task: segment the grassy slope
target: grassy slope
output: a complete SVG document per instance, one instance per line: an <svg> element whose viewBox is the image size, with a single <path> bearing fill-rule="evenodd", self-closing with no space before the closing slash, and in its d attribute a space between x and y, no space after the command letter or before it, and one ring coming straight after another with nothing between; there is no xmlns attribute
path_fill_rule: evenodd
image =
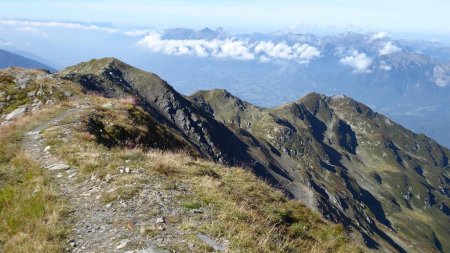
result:
<svg viewBox="0 0 450 253"><path fill-rule="evenodd" d="M13 124L0 127L0 218L0 251L11 252L57 252L63 250L63 241L65 234L65 229L60 223L65 207L64 199L59 196L57 186L53 183L49 173L27 158L27 154L21 150L21 137L29 127L51 116L60 108L54 107L41 110L39 115L26 116Z"/></svg>
<svg viewBox="0 0 450 253"><path fill-rule="evenodd" d="M34 98L45 103L50 100L60 104L41 107L38 113L31 114L29 113L7 125L0 126L0 218L0 251L11 252L62 252L66 229L60 224L65 210L65 200L58 194L58 188L54 183L49 173L27 157L26 153L21 146L21 140L23 135L34 126L54 116L66 106L63 90L75 95L81 91L76 85L62 82L48 77L37 80L37 76L44 72L36 70L25 70L18 68L9 68L0 73L0 102L4 103L0 110L0 114L6 114L21 106L29 106L33 99L26 95L30 92L37 94ZM16 83L15 76L28 77L26 88L20 88Z"/></svg>
<svg viewBox="0 0 450 253"><path fill-rule="evenodd" d="M189 146L163 126L155 126L142 108L135 106L132 100L112 100L94 96L88 96L91 106L78 118L72 117L73 124L67 125L75 130L71 136L65 136L72 145L65 145L60 140L64 132L57 126L44 131L47 141L61 158L71 165L79 168L79 181L95 175L102 179L125 163L136 168L141 168L145 176L137 178L126 176L112 182L120 189L113 193L105 193L101 198L105 203L134 196L141 190L140 186L128 188L129 183L146 184L147 178L158 177L166 189L175 188L180 184L189 185L189 191L181 194L176 204L185 209L205 208L211 214L210 220L197 227L189 217L168 217L181 229L186 231L186 241L201 244L195 236L199 231L229 241L231 252L354 252L360 250L350 242L341 226L328 223L300 203L285 198L281 192L272 188L249 172L241 168L230 168L195 158L195 152L190 150ZM61 105L58 101L66 98L61 95L65 90L81 95L72 83L60 85L60 81L51 79L33 81L34 73L30 72L32 83L23 90L14 86L14 78L3 74L0 88L13 98L1 111L6 113L31 102L26 93L40 89L44 91L43 100L53 99L57 104L45 107L32 114L28 113L7 126L0 126L0 218L0 251L11 252L60 252L64 250L65 239L70 228L63 226L61 221L68 206L48 172L29 159L21 146L21 136L33 127L53 117L66 108L67 104ZM98 143L100 136L96 134L95 125L89 124L89 118L102 125L109 148ZM164 147L185 152L160 151L152 147L164 144L159 136L172 141ZM169 245L168 249L186 252L186 244L178 245ZM203 244L198 251L206 252L212 250Z"/></svg>
<svg viewBox="0 0 450 253"><path fill-rule="evenodd" d="M422 252L435 246L437 240L440 240L445 252L448 243L444 238L448 231L445 221L447 217L439 209L439 202L449 202L440 192L431 192L437 199L431 208L425 205L429 190L426 185L438 186L447 171L442 168L445 160L436 143L423 136L414 134L380 115L371 120L374 114L368 108L349 99L332 99L319 106L320 94L312 94L295 103L290 103L274 109L261 109L238 99L224 90L198 91L190 97L196 103L212 112L216 118L234 128L244 128L257 138L266 140L280 150L290 150L295 164L308 161L313 164L317 159L326 159L327 155L319 146L308 146L307 138L314 138L311 134L315 128L320 131L319 127L310 127L304 111L314 112L317 118L328 126L324 133L329 145L333 141L332 147L345 158L338 161L344 163L352 177L356 179L359 185L371 191L384 206L386 213L401 237L406 241L411 251ZM341 143L336 125L339 119L351 124L358 138L358 147L357 154L350 153ZM345 185L335 174L320 173L320 177L324 176L324 182L328 191L337 195L346 189L338 188ZM397 161L395 153L385 147L384 139L393 140L405 153L400 155L403 160L403 166ZM413 207L404 206L404 193L411 188L415 195L408 202L412 203ZM422 148L418 150L410 150L416 143ZM415 168L423 168L424 176L418 173ZM374 174L382 179L382 183L375 181ZM392 199L397 199L400 205L393 204ZM315 168L320 168L321 164L314 164ZM358 114L356 109L360 107L362 111ZM300 171L307 167L299 165ZM333 109L327 109L328 103ZM370 209L366 209L368 213L373 213ZM302 154L299 159L297 152ZM352 160L344 159L351 156Z"/></svg>
<svg viewBox="0 0 450 253"><path fill-rule="evenodd" d="M129 198L139 193L140 187L120 187L135 182L145 185L147 178L162 177L161 183L169 187L181 184L189 186L190 190L181 195L176 204L188 209L201 207L207 209L211 214L211 219L199 226L192 226L188 217L171 217L181 228L186 231L186 241L193 241L196 234L200 232L228 240L232 252L351 252L359 250L353 245L349 244L349 240L341 226L326 222L299 202L286 199L281 192L272 188L249 172L241 168L228 168L181 153L135 147L131 149L123 145L108 148L95 142L98 138L87 125L88 119L100 112L106 114L129 115L120 119L112 117L97 117L106 126L116 125L123 129L141 129L142 135L146 133L145 127L137 122L130 110L142 112L140 108L133 105L131 101L120 101L91 96L92 107L79 116L83 123L67 122L71 126L75 126L76 133L69 136L63 136L64 132L57 128L50 129L44 133L49 143L61 158L80 169L80 180L94 176L103 179L117 172L117 167L125 164L133 168L139 168L145 175L138 178L126 177L113 182L121 190L103 195L102 199L107 202L123 198ZM172 245L167 248L184 252L186 245ZM56 141L62 137L68 139L72 145L68 147ZM110 108L101 107L106 103L111 103ZM106 134L118 137L111 131Z"/></svg>

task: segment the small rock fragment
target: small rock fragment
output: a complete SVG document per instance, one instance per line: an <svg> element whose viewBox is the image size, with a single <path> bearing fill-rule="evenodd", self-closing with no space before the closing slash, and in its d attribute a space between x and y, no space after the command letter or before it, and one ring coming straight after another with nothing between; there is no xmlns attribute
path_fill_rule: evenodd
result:
<svg viewBox="0 0 450 253"><path fill-rule="evenodd" d="M222 244L208 236L200 233L196 236L205 243L209 245L211 247L216 251L224 252L228 250L228 249L227 245Z"/></svg>
<svg viewBox="0 0 450 253"><path fill-rule="evenodd" d="M134 252L136 253L165 253L168 251L163 251L153 247L151 247L137 251Z"/></svg>
<svg viewBox="0 0 450 253"><path fill-rule="evenodd" d="M156 222L157 224L166 223L166 218L164 217L160 217L156 219Z"/></svg>
<svg viewBox="0 0 450 253"><path fill-rule="evenodd" d="M65 164L53 164L51 165L50 165L46 167L45 168L52 171L61 170L66 170L70 168L71 167Z"/></svg>
<svg viewBox="0 0 450 253"><path fill-rule="evenodd" d="M102 104L103 109L104 108L108 108L106 109L112 108L113 104L110 102L109 102Z"/></svg>
<svg viewBox="0 0 450 253"><path fill-rule="evenodd" d="M127 244L129 240L127 239L125 239L121 241L120 244L115 248L117 249L121 249L125 247L126 247Z"/></svg>
<svg viewBox="0 0 450 253"><path fill-rule="evenodd" d="M77 247L77 245L74 239L72 239L68 241L69 245L72 247Z"/></svg>
<svg viewBox="0 0 450 253"><path fill-rule="evenodd" d="M21 106L23 107L19 107L11 112L12 113L7 114L7 116L5 118L6 121L9 121L20 116L26 112L27 110L26 106Z"/></svg>

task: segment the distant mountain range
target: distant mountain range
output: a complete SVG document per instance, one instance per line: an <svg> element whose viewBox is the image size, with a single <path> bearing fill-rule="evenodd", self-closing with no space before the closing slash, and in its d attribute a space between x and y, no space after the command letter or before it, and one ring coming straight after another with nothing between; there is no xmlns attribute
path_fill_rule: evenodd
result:
<svg viewBox="0 0 450 253"><path fill-rule="evenodd" d="M48 37L27 33L19 33L11 27L7 34L2 35L3 41L31 41L30 45L21 46L17 43L7 47L10 52L17 52L24 49L35 54L50 59L42 62L59 68L93 58L115 56L143 69L150 70L164 77L183 94L190 94L200 89L224 88L257 106L271 107L292 101L311 92L317 92L328 95L344 94L365 103L418 133L424 133L432 137L445 146L450 147L450 98L450 47L443 42L410 40L391 38L385 33L361 33L349 32L335 35L319 36L313 34L280 32L270 33L231 34L220 28L214 29L206 28L198 30L179 27L162 31L147 28L122 30L109 28L105 30L72 30L68 32L61 28L40 28ZM90 41L78 41L83 36L89 37Z"/></svg>
<svg viewBox="0 0 450 253"><path fill-rule="evenodd" d="M56 70L40 62L26 57L21 55L4 50L0 49L0 68L5 68L13 66L18 67L20 67L32 69L45 69L50 71L53 72Z"/></svg>
<svg viewBox="0 0 450 253"><path fill-rule="evenodd" d="M433 137L446 146L450 146L449 126L450 122L450 86L450 48L442 43L431 41L393 40L383 33L371 34L345 33L334 36L317 36L309 34L297 34L289 33L228 35L220 29L216 31L205 29L198 31L183 29L171 29L161 34L158 45L163 47L177 40L179 48L191 46L196 41L220 41L233 40L237 43L242 43L240 50L246 50L255 56L253 60L234 59L233 57L220 57L220 53L214 54L213 50L207 51L212 57L198 57L195 51L184 53L172 48L172 53L161 51L148 60L140 59L138 65L147 69L152 69L165 76L184 93L190 93L198 89L207 89L223 87L260 106L276 106L297 98L310 92L315 91L330 95L337 94L345 94L368 104L417 132L423 132ZM209 47L201 42L199 46ZM155 49L149 44L149 50Z"/></svg>
<svg viewBox="0 0 450 253"><path fill-rule="evenodd" d="M184 40L188 39L193 40L204 39L208 40L222 38L229 36L222 28L218 28L215 30L213 30L209 28L205 28L197 31L197 30L190 29L186 28L172 28L174 29L169 29L165 30L163 35L162 37L163 39L178 40Z"/></svg>

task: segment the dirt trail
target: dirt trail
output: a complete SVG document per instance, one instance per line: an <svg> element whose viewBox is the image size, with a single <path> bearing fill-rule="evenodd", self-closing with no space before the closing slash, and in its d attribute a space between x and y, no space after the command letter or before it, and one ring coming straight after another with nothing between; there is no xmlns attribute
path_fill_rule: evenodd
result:
<svg viewBox="0 0 450 253"><path fill-rule="evenodd" d="M50 170L55 181L59 186L62 197L68 200L70 213L64 221L71 229L66 248L68 252L138 252L142 253L149 252L165 252L157 249L159 244L164 245L164 238L155 238L149 239L146 235L139 232L139 227L143 227L146 221L143 217L148 210L139 207L149 202L155 202L158 198L158 192L154 190L154 186L149 185L144 188L140 195L135 198L125 201L117 201L106 205L100 201L101 192L113 191L107 182L98 179L93 176L88 180L81 181L77 179L77 168L72 168L52 154L41 133L47 129L56 126L62 127L66 134L70 134L71 128L60 124L66 117L75 115L84 109L80 108L69 109L25 133L22 143L23 150L43 167Z"/></svg>

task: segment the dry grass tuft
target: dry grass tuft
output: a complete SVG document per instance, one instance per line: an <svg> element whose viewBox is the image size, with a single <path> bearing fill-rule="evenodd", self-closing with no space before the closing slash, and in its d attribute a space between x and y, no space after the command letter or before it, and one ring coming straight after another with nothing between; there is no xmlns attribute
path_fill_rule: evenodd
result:
<svg viewBox="0 0 450 253"><path fill-rule="evenodd" d="M15 120L12 124L0 127L0 173L0 218L0 251L9 252L55 252L62 251L66 228L61 225L61 219L65 211L65 205L58 195L56 188L47 172L33 161L28 158L26 154L21 151L21 137L27 129L41 120L53 115L62 108L58 106L51 108L46 108L39 112L39 115L30 115Z"/></svg>

